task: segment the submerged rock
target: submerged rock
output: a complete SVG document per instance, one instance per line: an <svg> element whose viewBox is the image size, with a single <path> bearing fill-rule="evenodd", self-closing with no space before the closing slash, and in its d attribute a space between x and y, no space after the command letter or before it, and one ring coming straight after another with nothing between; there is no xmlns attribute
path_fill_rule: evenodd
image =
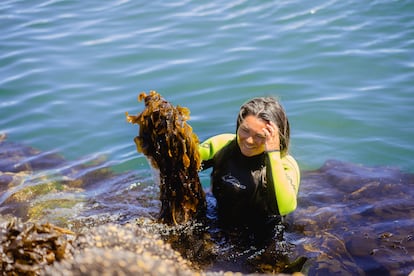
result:
<svg viewBox="0 0 414 276"><path fill-rule="evenodd" d="M330 275L337 274L360 275L408 275L414 268L414 219L414 175L402 172L395 168L379 167L368 167L329 159L320 169L303 173L301 188L299 195L298 208L289 218L291 226L288 232L288 238L296 245L295 254L309 257L305 270L309 275Z"/></svg>

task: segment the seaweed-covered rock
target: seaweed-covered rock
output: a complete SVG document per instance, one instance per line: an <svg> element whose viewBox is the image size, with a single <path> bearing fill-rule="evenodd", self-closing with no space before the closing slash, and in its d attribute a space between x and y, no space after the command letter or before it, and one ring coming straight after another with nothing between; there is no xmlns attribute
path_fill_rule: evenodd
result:
<svg viewBox="0 0 414 276"><path fill-rule="evenodd" d="M4 275L39 275L44 266L52 264L56 261L60 261L71 255L69 251L72 248L71 241L74 236L74 232L49 224L24 223L17 219L13 219L0 227L0 268Z"/></svg>
<svg viewBox="0 0 414 276"><path fill-rule="evenodd" d="M74 243L73 258L69 258L46 268L45 275L157 275L194 275L195 271L191 267L191 262L187 261L176 251L172 249L170 245L164 242L159 235L150 231L150 228L139 227L138 224L132 223L124 225L109 224L87 229L87 233L78 235Z"/></svg>

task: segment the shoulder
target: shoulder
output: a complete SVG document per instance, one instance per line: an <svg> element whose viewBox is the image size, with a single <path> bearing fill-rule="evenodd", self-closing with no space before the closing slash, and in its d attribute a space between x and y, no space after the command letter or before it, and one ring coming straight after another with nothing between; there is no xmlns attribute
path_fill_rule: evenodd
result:
<svg viewBox="0 0 414 276"><path fill-rule="evenodd" d="M223 134L219 134L211 137L201 143L200 146L208 147L209 145L213 144L217 145L221 144L225 144L229 142L235 138L236 136L235 134L229 133L225 133Z"/></svg>
<svg viewBox="0 0 414 276"><path fill-rule="evenodd" d="M199 145L199 152L202 160L207 160L212 159L217 152L218 152L232 141L235 140L236 135L234 134L226 133L224 134L220 134L209 138L203 142Z"/></svg>

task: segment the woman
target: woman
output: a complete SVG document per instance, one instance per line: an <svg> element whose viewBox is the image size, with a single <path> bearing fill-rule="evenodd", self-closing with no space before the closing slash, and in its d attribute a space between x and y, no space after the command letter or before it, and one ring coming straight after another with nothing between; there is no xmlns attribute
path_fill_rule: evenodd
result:
<svg viewBox="0 0 414 276"><path fill-rule="evenodd" d="M203 164L203 169L213 168L211 175L212 191L217 201L217 212L220 223L224 226L235 228L246 228L261 236L273 230L275 224L281 221L281 218L296 209L298 192L300 180L300 171L294 158L288 154L289 138L290 132L289 123L284 110L278 101L271 97L259 97L250 100L241 106L237 121L236 135L232 134L223 134L212 137L201 144L199 150Z"/></svg>

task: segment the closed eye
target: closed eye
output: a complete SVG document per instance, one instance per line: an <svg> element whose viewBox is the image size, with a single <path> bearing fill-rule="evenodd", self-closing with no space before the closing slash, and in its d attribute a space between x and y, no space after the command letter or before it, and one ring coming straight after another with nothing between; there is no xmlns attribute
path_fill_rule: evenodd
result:
<svg viewBox="0 0 414 276"><path fill-rule="evenodd" d="M257 134L256 137L260 139L265 139L266 137L265 136L261 134Z"/></svg>
<svg viewBox="0 0 414 276"><path fill-rule="evenodd" d="M249 133L249 129L248 129L244 127L240 127L241 131L243 131L245 133Z"/></svg>

